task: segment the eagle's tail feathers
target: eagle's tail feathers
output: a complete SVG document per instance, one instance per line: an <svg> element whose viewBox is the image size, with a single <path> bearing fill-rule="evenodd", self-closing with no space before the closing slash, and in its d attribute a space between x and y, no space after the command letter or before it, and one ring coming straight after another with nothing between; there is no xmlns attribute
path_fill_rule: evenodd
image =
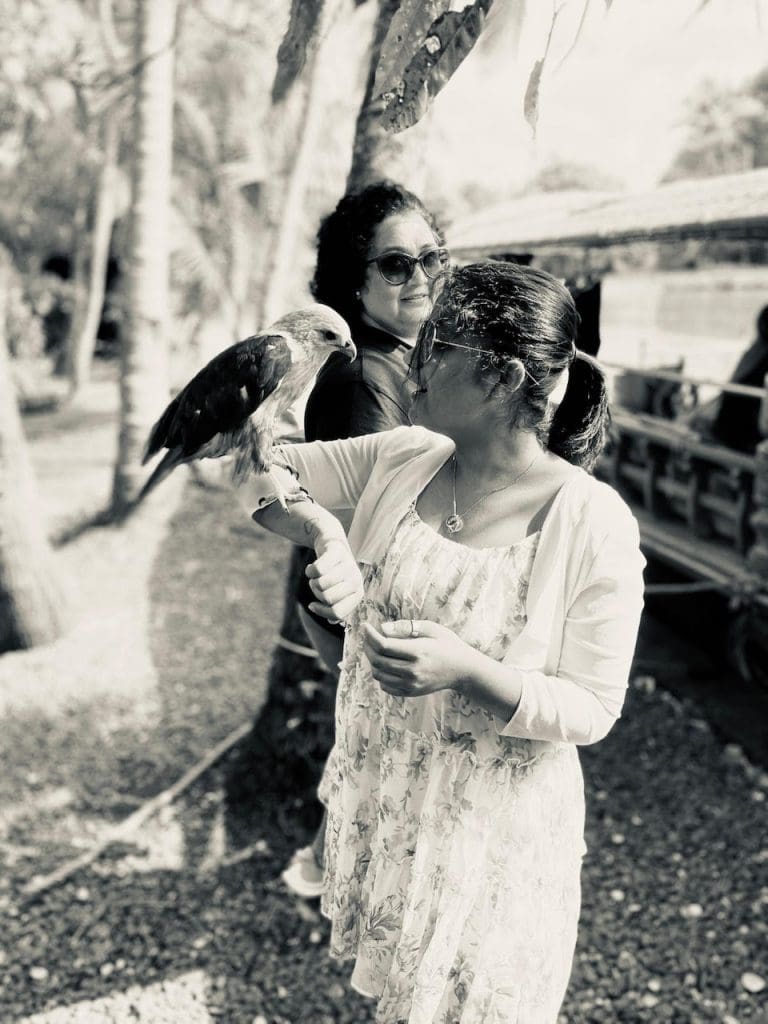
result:
<svg viewBox="0 0 768 1024"><path fill-rule="evenodd" d="M143 466L163 447L167 447L168 433L178 410L179 400L178 395L167 407L153 427L150 433L142 460Z"/></svg>
<svg viewBox="0 0 768 1024"><path fill-rule="evenodd" d="M140 503L149 493L179 465L185 461L180 446L169 450L158 464L142 488L136 500L136 504Z"/></svg>

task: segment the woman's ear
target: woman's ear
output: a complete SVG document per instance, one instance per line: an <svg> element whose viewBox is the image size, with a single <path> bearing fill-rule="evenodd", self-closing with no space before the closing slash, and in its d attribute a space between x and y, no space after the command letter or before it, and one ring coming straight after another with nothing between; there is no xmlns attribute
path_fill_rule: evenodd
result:
<svg viewBox="0 0 768 1024"><path fill-rule="evenodd" d="M569 378L569 369L565 368L561 373L552 391L547 398L548 403L555 408L560 405L565 395L568 386Z"/></svg>
<svg viewBox="0 0 768 1024"><path fill-rule="evenodd" d="M508 360L505 367L506 375L505 385L508 390L514 393L518 391L525 379L526 373L524 366L521 360L514 358Z"/></svg>

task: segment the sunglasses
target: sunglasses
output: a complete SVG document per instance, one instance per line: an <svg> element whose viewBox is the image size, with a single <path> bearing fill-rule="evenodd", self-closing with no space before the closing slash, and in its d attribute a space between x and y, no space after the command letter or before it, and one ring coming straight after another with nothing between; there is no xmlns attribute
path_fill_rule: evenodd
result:
<svg viewBox="0 0 768 1024"><path fill-rule="evenodd" d="M478 355L489 355L502 362L510 361L515 357L495 352L491 349L475 346L467 345L452 341L445 341L437 336L437 330L433 321L427 321L422 328L413 353L410 366L410 372L416 379L421 388L426 382L426 378L432 374L425 374L425 368L430 361L436 349L451 348L457 348L472 352ZM541 382L536 380L524 366L524 372L535 385L539 386Z"/></svg>
<svg viewBox="0 0 768 1024"><path fill-rule="evenodd" d="M415 267L419 265L427 278L433 280L440 276L448 268L449 258L447 250L443 248L435 248L426 251L418 257L397 251L388 252L366 261L366 266L375 263L382 278L391 285L402 285L411 279L415 271Z"/></svg>

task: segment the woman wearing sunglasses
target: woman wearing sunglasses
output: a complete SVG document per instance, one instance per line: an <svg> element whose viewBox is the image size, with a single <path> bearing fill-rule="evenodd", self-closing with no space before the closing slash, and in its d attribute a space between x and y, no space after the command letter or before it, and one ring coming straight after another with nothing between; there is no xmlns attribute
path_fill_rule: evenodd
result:
<svg viewBox="0 0 768 1024"><path fill-rule="evenodd" d="M577 930L584 821L583 783L576 747L602 740L621 712L642 604L642 558L635 519L617 492L588 474L604 443L608 413L603 375L594 361L575 352L577 316L570 293L547 273L501 263L467 266L450 274L414 351L415 426L337 442L300 445L280 451L298 498L287 516L256 479L249 503L258 524L299 543L311 538L317 557L309 570L317 615L346 621L346 640L337 700L336 741L320 790L329 812L322 909L332 922L331 953L354 962L352 985L378 1002L377 1021L413 1024L555 1024L568 980ZM333 513L354 514L347 534Z"/></svg>
<svg viewBox="0 0 768 1024"><path fill-rule="evenodd" d="M420 326L431 311L435 289L449 262L436 221L417 197L394 182L382 181L345 196L320 225L312 293L317 300L334 308L349 322L358 354L354 362L331 359L321 371L306 407L303 430L307 440L331 440L379 432L407 424L410 399L408 376L411 356ZM304 572L315 555L311 552L297 561L297 601L303 627L329 672L337 678L344 637L343 629L316 615L308 608L314 599ZM297 851L282 876L291 890L304 897L318 896L322 890L322 869L317 862L322 842L322 829L314 851L310 846Z"/></svg>

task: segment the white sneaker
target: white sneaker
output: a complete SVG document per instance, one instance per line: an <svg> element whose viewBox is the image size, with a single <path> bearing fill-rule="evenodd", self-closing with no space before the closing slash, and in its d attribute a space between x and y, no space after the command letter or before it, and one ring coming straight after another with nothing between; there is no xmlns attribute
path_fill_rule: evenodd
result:
<svg viewBox="0 0 768 1024"><path fill-rule="evenodd" d="M281 874L281 878L289 890L302 898L311 899L321 897L323 890L323 870L317 862L312 847L306 847L295 851L288 865Z"/></svg>

